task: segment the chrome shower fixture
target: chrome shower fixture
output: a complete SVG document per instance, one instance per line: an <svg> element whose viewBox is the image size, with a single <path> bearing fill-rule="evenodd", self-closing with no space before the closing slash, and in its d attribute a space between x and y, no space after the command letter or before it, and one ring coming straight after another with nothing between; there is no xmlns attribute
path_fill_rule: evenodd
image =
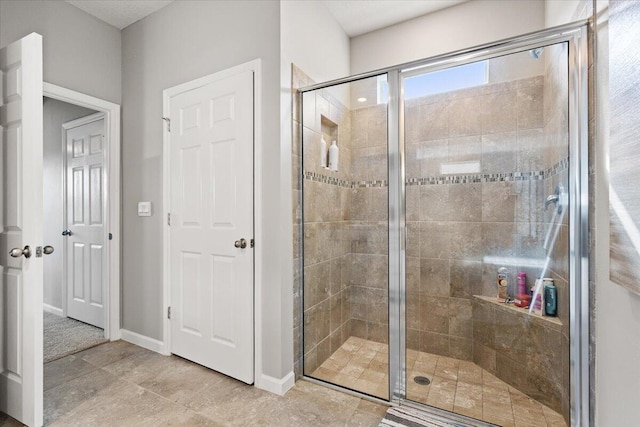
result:
<svg viewBox="0 0 640 427"><path fill-rule="evenodd" d="M549 195L546 199L544 203L545 212L550 204L554 204L556 208L556 212L559 214L562 213L563 209L567 202L566 198L566 194L564 188L562 184L558 184L555 188L554 194Z"/></svg>

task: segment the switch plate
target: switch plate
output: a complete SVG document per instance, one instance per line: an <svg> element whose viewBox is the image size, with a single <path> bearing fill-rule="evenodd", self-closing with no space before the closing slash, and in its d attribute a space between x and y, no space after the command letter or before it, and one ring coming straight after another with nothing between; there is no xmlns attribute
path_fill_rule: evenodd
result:
<svg viewBox="0 0 640 427"><path fill-rule="evenodd" d="M148 217L152 215L151 208L151 203L150 201L147 201L143 202L139 202L138 205L138 216L141 217Z"/></svg>

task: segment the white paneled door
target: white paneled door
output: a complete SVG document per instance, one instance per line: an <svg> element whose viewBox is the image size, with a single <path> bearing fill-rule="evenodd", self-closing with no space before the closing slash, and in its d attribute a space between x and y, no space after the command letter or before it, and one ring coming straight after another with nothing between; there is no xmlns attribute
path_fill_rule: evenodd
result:
<svg viewBox="0 0 640 427"><path fill-rule="evenodd" d="M106 258L104 236L104 165L105 161L104 114L99 113L94 115L63 124L66 141L66 229L62 232L65 237L66 255L67 316L104 329L104 300L105 296L104 279L106 268Z"/></svg>
<svg viewBox="0 0 640 427"><path fill-rule="evenodd" d="M253 295L254 291L253 246L253 71L232 73L194 89L169 97L170 125L170 244L171 352L247 383L254 381L254 344Z"/></svg>
<svg viewBox="0 0 640 427"><path fill-rule="evenodd" d="M43 345L42 341L43 319L43 262L42 257L43 241L43 166L42 99L43 95L42 56L42 37L34 33L0 50L0 147L0 190L2 194L0 207L0 410L29 426L38 426L43 424Z"/></svg>

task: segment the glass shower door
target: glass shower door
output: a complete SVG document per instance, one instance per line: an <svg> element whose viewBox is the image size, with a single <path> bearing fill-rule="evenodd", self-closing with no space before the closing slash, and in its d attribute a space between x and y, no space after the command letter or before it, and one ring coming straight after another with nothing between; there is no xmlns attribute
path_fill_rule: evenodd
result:
<svg viewBox="0 0 640 427"><path fill-rule="evenodd" d="M302 176L303 294L301 311L303 315L303 371L305 376L337 385L383 399L389 399L388 247L387 110L386 74L352 82L304 92L302 96Z"/></svg>
<svg viewBox="0 0 640 427"><path fill-rule="evenodd" d="M564 425L569 419L569 273L568 180L569 150L568 125L568 46L562 43L434 71L414 70L403 74L406 219L407 235L405 266L406 311L406 399L501 425ZM536 298L546 296L546 304Z"/></svg>

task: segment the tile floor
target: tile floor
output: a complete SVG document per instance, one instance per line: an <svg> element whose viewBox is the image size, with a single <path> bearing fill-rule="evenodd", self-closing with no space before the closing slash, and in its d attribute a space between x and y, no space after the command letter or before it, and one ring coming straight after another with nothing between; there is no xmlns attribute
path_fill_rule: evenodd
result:
<svg viewBox="0 0 640 427"><path fill-rule="evenodd" d="M503 426L526 427L566 427L565 421L562 416L519 391L473 363L413 350L407 350L407 365L409 373L407 384L407 397L411 400ZM386 399L388 398L388 345L351 337L310 376ZM419 385L412 378L424 375L432 381L430 385Z"/></svg>
<svg viewBox="0 0 640 427"><path fill-rule="evenodd" d="M44 368L44 403L45 425L52 426L244 426L377 426L388 407L302 380L281 397L245 384L175 356L164 356L122 341L103 344L46 364ZM0 426L20 426L15 421L0 413Z"/></svg>

